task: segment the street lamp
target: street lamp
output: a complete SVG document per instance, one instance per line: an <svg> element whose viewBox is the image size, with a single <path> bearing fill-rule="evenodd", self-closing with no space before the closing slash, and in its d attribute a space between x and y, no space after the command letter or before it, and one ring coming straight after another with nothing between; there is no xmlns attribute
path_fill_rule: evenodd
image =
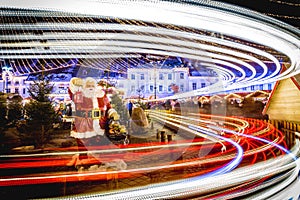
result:
<svg viewBox="0 0 300 200"><path fill-rule="evenodd" d="M156 71L156 65L155 63L154 77L154 99L158 98L157 97L157 84Z"/></svg>
<svg viewBox="0 0 300 200"><path fill-rule="evenodd" d="M154 99L158 98L157 97L157 75L156 77L157 73L157 67L159 63L156 61L154 63ZM164 64L165 63L169 56L167 56L160 65L159 68L161 68Z"/></svg>
<svg viewBox="0 0 300 200"><path fill-rule="evenodd" d="M7 71L5 75L5 79L6 83L5 81L5 88L7 94L9 90L8 86L8 83L9 75Z"/></svg>
<svg viewBox="0 0 300 200"><path fill-rule="evenodd" d="M6 73L1 76L4 78L3 81L3 93L5 90L7 94L8 92L8 80L9 76L8 72L6 68L6 64L5 59L0 59L0 60L2 64L3 61L4 64L5 72ZM2 70L2 74L3 72L3 66L1 63L1 66Z"/></svg>
<svg viewBox="0 0 300 200"><path fill-rule="evenodd" d="M108 88L109 76L109 70L107 69L105 70L104 71L104 77L106 74L106 88Z"/></svg>

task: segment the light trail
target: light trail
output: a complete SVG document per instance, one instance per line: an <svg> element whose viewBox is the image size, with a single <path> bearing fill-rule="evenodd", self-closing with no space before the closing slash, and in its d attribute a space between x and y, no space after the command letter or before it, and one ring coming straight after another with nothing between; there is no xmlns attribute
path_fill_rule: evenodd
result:
<svg viewBox="0 0 300 200"><path fill-rule="evenodd" d="M24 2L16 0L2 0L0 4L1 8L1 16L17 16L44 19L59 17L69 19L58 23L51 20L47 22L25 23L21 20L17 23L0 24L1 30L10 34L0 36L5 41L1 43L1 59L20 59L20 65L13 67L20 74L28 74L41 71L31 59L57 59L66 58L97 59L138 58L143 54L178 57L196 60L217 71L223 80L209 87L172 96L164 99L179 98L211 94L262 83L269 83L291 77L300 73L300 31L255 12L214 2L195 1L182 3L165 1L101 1L65 0L62 4L59 0L43 1L32 0ZM184 175L190 178L142 187L87 197L88 198L120 198L139 199L142 194L144 198L174 198L205 194L209 191L213 195L228 194L228 186L239 190L241 185L256 186L248 190L234 191L229 197L245 194L273 186L266 194L258 194L266 199L296 179L295 165L296 153L285 149L284 135L274 128L262 122L232 118L223 118L224 123L220 126L221 117L211 115L209 120L200 120L190 117L152 115L167 125L179 127L186 133L207 139L209 141L185 141L181 144L171 144L151 146L133 146L129 148L103 149L93 149L78 153L92 153L96 155L105 155L108 160L114 157L134 156L138 161L160 155L165 156L172 152L178 153L184 149L189 153L211 148L212 152L202 157L186 159L169 164L165 161L141 167L133 167L125 170L109 172L84 172L34 173L11 177L1 176L0 184L5 186L93 180L100 180L111 174L118 174L123 178L130 178L133 174L137 177L143 172L177 169L196 166L200 164L207 166L203 174L197 172ZM72 151L29 155L2 155L1 159L12 159L8 166L12 169L39 167L34 164L49 167L54 160L59 167L66 162L67 158L77 152ZM94 64L89 59L84 65L91 65L100 70L106 70L107 66ZM94 23L93 19L118 19L120 23L111 21L100 23ZM280 56L286 60L287 70L280 74L281 67ZM90 23L72 21L77 15ZM95 34L60 32L69 31L98 32ZM270 62L275 66L269 69L264 62ZM33 31L28 35L16 34L25 31ZM46 32L40 35L34 35L36 31ZM68 67L59 62L56 67ZM233 75L230 70L238 72L239 76ZM220 169L211 165L218 162ZM247 61L252 61L256 66L249 65ZM214 36L214 33L223 35L219 38ZM282 172L287 174L277 178ZM47 40L43 44L38 40ZM128 157L126 161L135 161ZM6 164L0 164L3 170ZM113 33L101 33L108 31Z"/></svg>
<svg viewBox="0 0 300 200"><path fill-rule="evenodd" d="M104 43L114 51L119 54L136 53L150 53L162 55L169 55L189 58L194 59L204 59L205 56L214 57L219 57L221 62L230 61L229 64L238 63L248 67L252 73L248 78L239 80L233 84L226 85L222 88L214 87L215 92L226 89L230 90L244 86L252 85L261 81L268 82L272 82L282 79L299 72L299 63L297 63L300 53L296 50L299 46L299 42L285 30L277 29L273 27L275 23L272 22L271 26L258 22L257 17L270 22L270 18L255 15L249 11L244 14L244 10L239 13L240 8L236 8L234 16L222 9L218 10L218 5L213 2L207 4L211 7L207 8L203 2L198 6L186 4L161 2L152 3L145 2L133 5L146 12L133 13L128 11L131 8L126 0L125 4L101 2L103 4L101 9L93 9L98 6L99 2L94 6L95 2L84 3L81 8L92 6L90 9L82 10L75 9L71 7L65 8L55 5L49 6L61 11L84 14L85 11L85 17L100 16L104 16L125 17L126 19L139 18L139 19L157 23L170 23L174 26L179 26L198 29L196 25L201 24L205 27L205 31L209 31L223 34L227 37L237 38L246 42L271 48L286 55L291 61L290 68L280 75L277 75L281 68L279 61L272 55L256 48L236 42L233 40L227 40L188 32L183 30L179 31L169 30L165 28L147 27L134 25L109 23L104 25L93 23L38 23L29 26L25 24L16 24L2 25L3 29L30 30L46 30L53 31L61 29L64 30L109 30L118 31L127 30L136 33L134 35L118 33L101 36L98 35L93 38L94 35L84 36L80 34L77 35L73 33L72 36L77 37L79 40L71 42L64 35L60 33L54 41L44 44L31 42L23 43L32 47L49 46L56 42L60 50L50 49L45 51L51 52L60 57L65 57L66 55L57 55L59 51L69 52L73 56L83 57L80 54L72 53L69 48L78 47L80 41L85 37L92 38L84 43L88 48L86 49L81 48L84 54L88 53L87 57L94 57L91 47L98 42L93 39L106 38ZM149 8L160 10L174 16L167 20L164 16L150 20L145 14L149 12ZM265 57L275 64L276 68L266 77L268 70L264 62L254 56L249 56L254 54ZM40 9L48 14L57 15L62 14L62 12L57 13L49 11L46 5L37 4L25 6L34 9ZM245 59L251 60L258 64L263 71L258 77L254 68L246 63L242 64ZM205 41L220 44L223 48L218 48L212 45L202 44L186 40L194 38L198 41ZM19 55L14 49L12 55L18 56L26 58L25 51L21 50ZM13 2L9 2L3 1L4 8L10 5L18 6ZM1 45L22 46L22 42ZM229 31L222 24L231 25L233 30ZM114 5L110 13L102 9L105 7L109 8ZM114 11L121 9L127 8L126 12L120 13ZM186 97L197 94L188 93L179 97ZM197 49L197 51L190 51L187 47L192 47ZM207 51L207 54L200 53L199 48ZM143 35L138 33L149 33L155 36ZM105 50L98 46L99 51L105 53ZM124 46L123 50L115 47L120 45ZM219 62L217 58L207 62ZM50 34L46 35L50 38L56 38L56 37ZM68 49L63 49L60 47L68 45ZM239 59L234 60L230 55L233 55ZM214 13L214 17L205 13ZM32 52L34 56L43 56ZM135 35L138 39L130 40ZM126 48L135 46L134 50ZM34 16L35 12L27 12ZM170 36L164 38L158 35ZM162 48L170 51L160 51ZM194 56L195 52L201 57ZM110 41L111 37L115 40L119 41ZM154 43L145 43L152 40ZM239 50L247 52L244 53L238 52ZM49 54L49 58L55 56ZM83 2L77 1L78 5ZM198 93L204 92L199 89ZM58 42L59 38L64 40ZM36 13L37 16L43 13ZM220 24L220 20L225 22ZM283 27L287 30L287 25ZM255 36L260 34L260 38ZM47 39L44 35L42 38ZM248 14L248 18L244 17ZM100 41L99 45L103 45ZM175 49L175 45L179 45ZM170 5L177 5L173 7Z"/></svg>
<svg viewBox="0 0 300 200"><path fill-rule="evenodd" d="M16 154L0 155L0 158L12 158L31 157L50 156L72 155L77 154L75 153L85 154L90 152L93 153L99 153L97 154L103 153L107 153L126 152L134 151L138 150L138 151L142 150L157 149L175 147L187 147L195 145L201 145L204 143L202 142L187 142L189 143L184 142L186 143L171 144L167 144L146 146L132 145L136 147L130 148L114 148L112 147L108 149L95 150L83 151L59 152L31 154ZM101 146L101 148L106 148L102 146Z"/></svg>
<svg viewBox="0 0 300 200"><path fill-rule="evenodd" d="M200 158L173 162L174 163L162 163L157 166L142 167L111 172L103 171L83 172L79 173L69 172L70 173L63 172L56 174L44 174L40 176L22 177L22 176L11 178L8 177L0 179L1 186L17 185L37 183L43 184L44 183L67 182L105 179L112 174L118 174L119 178L127 178L138 175L145 172L161 170L168 170L171 168L183 168L201 165L205 165L220 162L220 168L211 167L201 172L188 174L184 176L189 178L179 181L163 183L158 186L151 186L152 191L163 196L172 194L172 190L176 187L179 191L190 190L186 188L191 188L199 184L201 185L203 181L212 177L218 177L222 174L230 174L244 166L250 169L259 163L263 163L272 157L277 160L278 156L269 148L274 147L281 150L285 153L290 153L277 144L281 142L283 137L282 135L273 141L257 138L269 136L267 134L270 130L264 128L267 127L258 121L257 126L242 119L230 117L224 121L221 116L204 116L211 119L205 120L201 120L168 114L170 118L181 117L191 121L195 120L201 123L199 127L193 124L185 124L192 130L191 133L198 135L198 132L204 133L223 141L234 146L234 148L229 148L225 153L213 153ZM206 144L207 148L213 143L205 141L193 142L178 144L156 145L152 147L148 146L138 146L134 145L130 148L121 149L113 149L91 150L95 154L99 154L120 153L121 155L127 151L140 150L138 151L153 150L155 151L142 153L143 157L151 155L154 156L163 153L168 154L173 151L162 151L158 152L154 150L160 148L167 149L164 147L173 148L178 148L190 146L196 148L189 151L197 151L197 149ZM237 132L230 129L216 126L218 121L223 121L223 125L230 126L234 129L238 129L243 131ZM235 142L229 137L232 133L241 136L241 140L239 144ZM252 184L262 184L261 180L256 178L250 178L243 174L243 181L246 176L250 180L256 180ZM57 152L49 156L68 155L69 152ZM104 195L103 197L113 196L117 198L115 194L106 193L97 195L97 197ZM126 193L121 192L120 195L124 196L131 195L130 188ZM145 195L154 195L147 192L148 188L147 191L139 190L139 194L146 192ZM205 124L208 127L214 130L213 133L206 128L201 127ZM250 130L254 133L258 132L257 136L248 135ZM243 160L248 158L253 161L243 164ZM43 154L34 154L39 162L39 156L46 156ZM217 135L220 131L224 132L225 136ZM263 158L258 158L259 153L263 154ZM265 144L254 143L254 140ZM138 154L132 154L136 159ZM163 115L159 114L161 120ZM290 155L286 155L289 157L295 159ZM266 155L268 150L270 154ZM222 193L227 192L224 189ZM52 159L48 158L49 162ZM240 133L247 132L247 134ZM241 181L239 178L237 181Z"/></svg>
<svg viewBox="0 0 300 200"><path fill-rule="evenodd" d="M295 161L297 160L297 156L294 154L293 154L288 150L280 145L279 145L273 141L269 141L269 140L263 138L250 135L246 134L244 134L227 129L223 128L213 127L211 126L209 127L215 130L223 131L233 134L237 134L237 135L252 139L257 140L270 145L275 147L281 150L293 158L294 162Z"/></svg>
<svg viewBox="0 0 300 200"><path fill-rule="evenodd" d="M250 138L256 140L256 141L260 141L266 144L267 144L264 148L264 145L262 146L264 150L271 149L269 148L275 147L283 151L288 154L290 154L290 152L286 149L278 144L282 142L283 140L283 136L280 137L280 140L276 139L273 140L275 141L270 141L266 139L261 138L259 138L263 136L258 137L250 135L247 135L252 132L256 135L261 135L267 133L271 134L270 130L268 129L263 129L264 127L260 121L260 126L255 129L247 129L246 133L247 132L251 131L251 132L247 134L243 134L244 131L240 132L238 132L228 129L221 127L223 128L221 128L210 122L205 126L214 130L221 132L229 133L238 136L242 136L246 138ZM184 118L190 121L204 122L204 120L202 120L190 118L183 116L176 116L180 118ZM248 154L246 155L255 154L259 152L263 152L263 151L256 149L257 150L246 152ZM207 131L210 129L204 128L206 127L201 126L202 131ZM234 118L224 117L222 118L227 119L234 120ZM184 124L189 125L189 123L184 122L180 121L181 124ZM158 117L159 116L161 117L163 113L159 113ZM245 127L240 129L240 130L244 130L246 128ZM297 158L296 157L292 155L291 156L295 159ZM173 117L177 115L169 115ZM245 124L249 124L247 123L242 123ZM226 124L226 122L223 123ZM155 118L158 119L160 118ZM261 129L260 131L258 130Z"/></svg>
<svg viewBox="0 0 300 200"><path fill-rule="evenodd" d="M139 188L126 191L111 192L103 194L97 194L81 196L80 198L95 199L103 199L107 198L120 199L128 198L133 199L140 199L141 195L145 198L165 199L166 198L187 198L194 195L198 195L205 194L205 191L211 191L209 192L217 191L243 183L249 180L258 180L262 177L266 177L275 174L280 173L294 167L295 163L291 163L284 166L277 167L278 163L286 164L289 158L283 157L283 158L272 160L262 163L258 164L254 167L250 168L241 168L229 173L205 179L203 181L191 186L192 187L187 187L187 182L183 180L181 188L174 188L174 190L170 191L165 190L165 184L159 184L155 185L159 188L148 186L145 188ZM224 184L224 180L230 180L230 183Z"/></svg>

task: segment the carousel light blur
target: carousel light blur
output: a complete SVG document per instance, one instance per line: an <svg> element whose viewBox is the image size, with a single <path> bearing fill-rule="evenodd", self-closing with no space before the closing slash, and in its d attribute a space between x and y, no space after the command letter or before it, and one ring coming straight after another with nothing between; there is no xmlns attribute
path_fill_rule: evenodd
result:
<svg viewBox="0 0 300 200"><path fill-rule="evenodd" d="M0 28L6 31L0 37L4 41L0 43L1 60L15 60L11 68L17 75L29 76L35 74L78 67L78 77L64 76L66 81L57 86L61 89L59 94L48 95L52 98L56 111L67 105L71 107L70 115L61 114L63 120L69 120L72 129L76 122L77 128L71 130L71 134L81 146L76 147L46 147L42 152L20 153L18 148L14 154L0 154L0 158L8 162L0 162L0 170L8 170L11 174L0 174L0 187L58 184L70 185L78 183L114 181L130 180L150 176L151 184L112 190L98 191L91 193L65 195L70 198L103 199L161 199L202 197L207 198L236 198L250 194L254 197L268 198L275 195L297 179L299 168L298 160L299 140L294 141L292 148L286 141L286 137L278 128L264 120L222 115L217 112L209 114L200 114L198 106L219 99L226 101L234 94L237 107L241 107L244 99L254 95L241 96L232 92L251 86L269 84L292 77L300 73L300 30L253 11L214 1L192 1L188 2L160 1L136 1L132 0L118 1L83 0L45 1L32 0L24 2L16 0L2 0L0 15L16 17L21 22L1 23ZM143 103L155 106L145 109L144 118L148 117L161 127L173 130L173 134L165 135L157 130L156 142L129 144L130 136L144 141L143 134L137 135L125 133L122 142L102 145L87 146L77 141L90 139L86 135L107 131L99 122L105 111L111 109L109 119L115 123L116 130L123 130L119 122L120 116L114 115L116 111L110 104L116 93L125 98L120 102ZM160 76L156 76L170 58L192 61L215 75L213 83L180 93L181 88L172 80L167 88L177 87L178 91L158 96ZM138 81L144 79L133 76L129 77L129 70L139 69L144 73L155 73L153 79L149 78L154 84L151 95L145 98ZM173 173L174 177L160 182L155 182L157 173ZM179 114L173 106L177 103L193 102L191 108L181 108ZM66 170L66 166L73 167L80 158L84 156L88 158L80 161L85 164L74 171ZM126 89L133 82L137 82L139 93L130 94ZM82 88L87 87L89 80L93 93L87 99ZM97 80L90 77L85 77L88 73L86 68L99 72ZM169 101L173 111L160 109L161 102ZM89 100L92 112L74 109L85 105ZM132 117L131 122L133 132L139 129ZM83 117L90 127L83 131ZM181 137L182 135L191 137L172 141L172 137ZM264 101L271 93L261 91ZM179 71L188 69L179 65L174 68ZM119 78L128 75L127 82L122 82ZM23 98L23 104L30 103L30 98ZM71 113L82 115L79 121L79 116L72 118ZM125 88L116 89L119 84ZM100 103L103 107L95 109ZM268 190L264 195L261 190Z"/></svg>

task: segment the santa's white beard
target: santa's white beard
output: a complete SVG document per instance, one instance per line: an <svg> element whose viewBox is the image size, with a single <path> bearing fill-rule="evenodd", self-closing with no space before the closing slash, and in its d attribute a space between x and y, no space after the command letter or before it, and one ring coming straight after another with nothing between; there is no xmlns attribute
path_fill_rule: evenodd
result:
<svg viewBox="0 0 300 200"><path fill-rule="evenodd" d="M94 97L95 91L94 89L83 89L83 91L82 92L84 97L90 98Z"/></svg>

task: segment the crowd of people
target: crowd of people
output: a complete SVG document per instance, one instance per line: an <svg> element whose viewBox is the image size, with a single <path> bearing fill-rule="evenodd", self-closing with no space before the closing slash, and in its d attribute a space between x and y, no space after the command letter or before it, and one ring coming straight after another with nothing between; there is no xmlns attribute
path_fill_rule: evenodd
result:
<svg viewBox="0 0 300 200"><path fill-rule="evenodd" d="M162 109L174 112L178 112L182 114L182 112L188 112L204 114L210 114L228 116L237 116L250 118L263 119L268 119L267 115L263 115L263 110L265 106L265 102L255 100L252 98L244 98L242 101L233 99L228 100L224 99L219 99L211 101L202 102L197 99L199 98L187 98L185 99L172 99L161 101L151 102L151 109Z"/></svg>

